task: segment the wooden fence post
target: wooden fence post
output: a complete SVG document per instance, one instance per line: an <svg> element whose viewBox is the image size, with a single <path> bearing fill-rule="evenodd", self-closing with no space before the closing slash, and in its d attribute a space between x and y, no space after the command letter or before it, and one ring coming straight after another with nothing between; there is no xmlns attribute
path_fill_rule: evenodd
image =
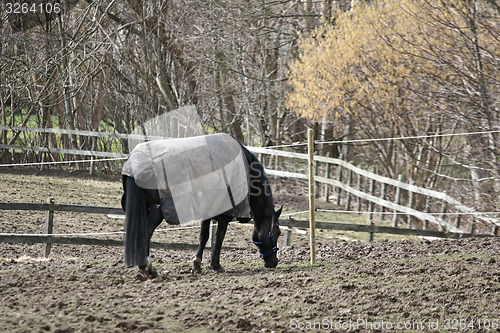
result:
<svg viewBox="0 0 500 333"><path fill-rule="evenodd" d="M461 221L461 216L460 214L458 215L457 216L455 221L455 225L457 229L460 229Z"/></svg>
<svg viewBox="0 0 500 333"><path fill-rule="evenodd" d="M291 241L292 231L288 228L286 229L284 229L284 235L282 246L284 248L292 245L292 239Z"/></svg>
<svg viewBox="0 0 500 333"><path fill-rule="evenodd" d="M324 184L324 198L325 202L329 202L330 186L329 184ZM331 169L331 165L330 163L326 163L325 176L325 178L330 178ZM330 157L330 152L328 152L326 157Z"/></svg>
<svg viewBox="0 0 500 333"><path fill-rule="evenodd" d="M338 170L338 181L341 182L343 181L343 168L340 164ZM339 186L337 189L337 205L340 205L342 189ZM343 160L343 156L344 155L340 154L339 159Z"/></svg>
<svg viewBox="0 0 500 333"><path fill-rule="evenodd" d="M315 228L315 193L314 170L314 144L313 129L308 129L308 156L309 190L309 212L310 240L310 247L311 265L314 265L316 261L316 251Z"/></svg>
<svg viewBox="0 0 500 333"><path fill-rule="evenodd" d="M426 199L425 208L424 212L427 213L429 213L430 212L431 200L430 196L427 196ZM428 225L429 221L428 220L424 220L423 225L423 230L427 230L428 229ZM459 221L458 222L459 224Z"/></svg>
<svg viewBox="0 0 500 333"><path fill-rule="evenodd" d="M386 183L382 183L381 186L381 191L380 198L383 200L387 199L386 198ZM382 206L381 207L380 221L383 222L385 218L385 208L386 207Z"/></svg>
<svg viewBox="0 0 500 333"><path fill-rule="evenodd" d="M369 211L367 223L368 225L373 226L374 224L373 218L374 204L372 201L369 201L368 208ZM375 181L374 179L370 179L369 192L370 196L374 194L375 186ZM370 231L367 236L367 242L373 242L374 236L374 232Z"/></svg>
<svg viewBox="0 0 500 333"><path fill-rule="evenodd" d="M413 205L414 197L414 193L413 191L409 191L408 207L411 209ZM412 227L412 222L413 218L412 215L407 215L407 226L410 230ZM412 181L411 180L410 185L414 185L415 183L416 182Z"/></svg>
<svg viewBox="0 0 500 333"><path fill-rule="evenodd" d="M89 171L89 175L93 175L94 163L94 156L91 156L90 161Z"/></svg>
<svg viewBox="0 0 500 333"><path fill-rule="evenodd" d="M442 208L440 216L440 217L443 221L445 217L447 212L447 206L446 202L443 201L442 206ZM443 231L443 227L440 223L439 225L439 229L437 230L442 231Z"/></svg>
<svg viewBox="0 0 500 333"><path fill-rule="evenodd" d="M55 199L51 197L50 196L47 200L47 204L48 203L50 208L49 209L46 213L46 215L44 231L45 234L52 234L53 232L53 225L54 213ZM45 258L48 258L50 254L51 250L51 243L46 243L45 248Z"/></svg>
<svg viewBox="0 0 500 333"><path fill-rule="evenodd" d="M398 206L400 204L401 200L401 189L399 186L397 187L396 188L395 198L395 202ZM397 222L398 216L398 214L395 210L393 217L392 225L393 227L397 227L398 221ZM399 183L403 181L403 175L401 174L399 174L397 179Z"/></svg>
<svg viewBox="0 0 500 333"><path fill-rule="evenodd" d="M358 173L357 180L357 190L362 191L363 191L362 180L362 176L359 174ZM361 210L361 197L359 196L357 196L357 209L358 215Z"/></svg>
<svg viewBox="0 0 500 333"><path fill-rule="evenodd" d="M319 182L315 182L315 198L319 198L320 197L320 193L321 187ZM315 177L319 175L320 170L319 165L321 163L317 162L316 162L314 166L314 175Z"/></svg>
<svg viewBox="0 0 500 333"><path fill-rule="evenodd" d="M352 196L350 192L347 192L346 208L344 208L348 211L350 211L351 207ZM353 171L351 170L349 170L347 182L347 186L351 187L353 178Z"/></svg>
<svg viewBox="0 0 500 333"><path fill-rule="evenodd" d="M470 226L470 234L474 234L475 233L476 223L476 222L474 215Z"/></svg>

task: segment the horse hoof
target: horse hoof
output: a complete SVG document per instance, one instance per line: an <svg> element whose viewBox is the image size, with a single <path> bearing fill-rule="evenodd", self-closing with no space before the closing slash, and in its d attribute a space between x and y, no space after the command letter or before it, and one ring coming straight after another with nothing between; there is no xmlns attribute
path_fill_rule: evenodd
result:
<svg viewBox="0 0 500 333"><path fill-rule="evenodd" d="M202 268L201 261L202 263L201 259L197 258L196 257L193 263L193 268L191 269L191 273L194 274L198 274L202 273Z"/></svg>
<svg viewBox="0 0 500 333"><path fill-rule="evenodd" d="M201 262L198 262L198 264L195 260L195 263L194 263L192 268L191 271L192 274L201 274L202 272Z"/></svg>
<svg viewBox="0 0 500 333"><path fill-rule="evenodd" d="M148 280L148 276L147 274L143 272L139 272L136 276L137 279L143 282Z"/></svg>
<svg viewBox="0 0 500 333"><path fill-rule="evenodd" d="M202 272L202 270L201 265L198 265L194 264L192 270L191 268L191 273L194 274L201 274Z"/></svg>
<svg viewBox="0 0 500 333"><path fill-rule="evenodd" d="M158 277L158 273L151 265L148 269L148 278L152 278L150 279L156 278Z"/></svg>
<svg viewBox="0 0 500 333"><path fill-rule="evenodd" d="M223 273L226 271L220 266L216 267L212 267L213 270L217 273Z"/></svg>
<svg viewBox="0 0 500 333"><path fill-rule="evenodd" d="M201 267L199 268L193 267L190 272L192 273L190 274L201 274L202 272Z"/></svg>

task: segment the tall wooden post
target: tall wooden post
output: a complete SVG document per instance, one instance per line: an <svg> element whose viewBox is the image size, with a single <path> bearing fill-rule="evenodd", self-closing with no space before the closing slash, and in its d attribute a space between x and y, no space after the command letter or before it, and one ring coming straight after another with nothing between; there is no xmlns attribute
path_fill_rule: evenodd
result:
<svg viewBox="0 0 500 333"><path fill-rule="evenodd" d="M310 231L310 249L311 265L314 265L316 261L316 251L315 228L315 196L314 167L314 144L313 129L308 129L307 135L308 137L308 170L309 178L308 176L309 186L309 209Z"/></svg>
<svg viewBox="0 0 500 333"><path fill-rule="evenodd" d="M54 209L55 199L51 197L47 198L47 203L51 206L47 212L46 213L44 232L46 234L52 234L53 232L53 227ZM52 243L46 243L45 248L45 258L49 257L51 251L51 247Z"/></svg>

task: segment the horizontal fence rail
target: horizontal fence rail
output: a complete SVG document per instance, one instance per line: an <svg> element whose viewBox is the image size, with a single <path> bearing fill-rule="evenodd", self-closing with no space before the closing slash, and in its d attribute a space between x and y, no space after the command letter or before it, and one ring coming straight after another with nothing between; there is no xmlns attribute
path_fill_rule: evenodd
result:
<svg viewBox="0 0 500 333"><path fill-rule="evenodd" d="M372 233L378 233L400 235L416 236L427 237L448 238L456 239L474 237L492 237L492 234L475 234L460 232L455 232L431 230L412 229L402 228L397 228L385 226L354 224L327 222L322 222L316 221L315 224L317 229L344 231L350 231ZM297 228L309 228L309 221L303 220L283 220L279 220L280 225Z"/></svg>
<svg viewBox="0 0 500 333"><path fill-rule="evenodd" d="M45 258L50 255L52 244L81 245L108 246L123 246L123 240L82 237L83 236L95 235L95 233L73 234L53 234L54 212L68 212L111 215L116 216L124 216L124 211L120 208L111 207L93 206L62 204L56 204L53 198L49 198L47 203L24 203L0 202L0 210L33 211L42 211L46 212L45 228L45 234L24 234L0 233L0 243L24 243L45 244ZM196 250L199 246L194 244L180 243L151 242L151 247L155 248L179 250ZM209 248L213 243L214 239L213 228L210 228L210 240L208 244ZM123 232L106 232L102 233L96 233L101 235L116 234L123 234ZM225 248L240 249L235 247L227 247Z"/></svg>
<svg viewBox="0 0 500 333"><path fill-rule="evenodd" d="M123 159L127 158L128 154L122 154L105 152L84 150L73 149L57 148L35 147L28 147L12 145L8 145L0 144L0 149L16 150L20 150L30 152L54 153L57 154L65 154L96 157L110 158Z"/></svg>
<svg viewBox="0 0 500 333"><path fill-rule="evenodd" d="M7 243L26 243L49 244L83 245L106 246L123 246L123 240L104 239L81 237L52 236L48 235L40 235L34 234L28 235L15 235L0 233L0 242ZM196 250L198 245L182 243L173 243L151 242L151 247L156 248L180 250Z"/></svg>
<svg viewBox="0 0 500 333"><path fill-rule="evenodd" d="M0 130L4 130L20 132L43 133L57 134L76 135L104 138L132 139L141 139L148 140L165 139L165 137L159 136L155 136L134 134L130 134L114 133L94 131L77 130L73 130L56 128L36 128L26 127L10 126L0 125Z"/></svg>
<svg viewBox="0 0 500 333"><path fill-rule="evenodd" d="M109 207L89 206L77 205L62 204L50 203L10 203L0 202L0 210L16 210L39 211L53 211L78 212L82 213L103 214L123 214L123 209L119 208Z"/></svg>
<svg viewBox="0 0 500 333"><path fill-rule="evenodd" d="M458 232L412 229L388 227L384 226L353 224L326 222L315 222L316 228L328 230L364 232L373 234L378 233L428 237L451 238L455 239L473 237L487 237L493 235ZM123 240L91 238L89 237L74 236L70 234L64 235L54 235L50 232L45 234L20 234L0 233L0 242L7 243L23 243L46 244L45 254L47 257L50 253L50 245L55 244L78 245L111 246L123 246ZM113 215L123 215L123 209L111 207L72 205L51 203L10 203L0 202L0 210L45 211L52 217L46 220L46 228L53 225L53 213L57 211L62 212L70 212ZM178 250L196 250L198 245L182 243L173 243L151 242L151 247L154 248ZM305 229L309 228L309 221L301 220L289 219L279 219L280 226L291 228L301 228ZM285 229L285 240L289 238L289 233L291 229Z"/></svg>

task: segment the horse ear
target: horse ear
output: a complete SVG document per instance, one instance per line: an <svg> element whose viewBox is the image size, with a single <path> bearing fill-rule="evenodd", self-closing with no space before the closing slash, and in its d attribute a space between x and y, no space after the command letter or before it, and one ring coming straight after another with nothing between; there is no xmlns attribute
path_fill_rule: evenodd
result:
<svg viewBox="0 0 500 333"><path fill-rule="evenodd" d="M279 209L279 210L275 212L275 219L278 219L282 211L283 207L283 204Z"/></svg>

